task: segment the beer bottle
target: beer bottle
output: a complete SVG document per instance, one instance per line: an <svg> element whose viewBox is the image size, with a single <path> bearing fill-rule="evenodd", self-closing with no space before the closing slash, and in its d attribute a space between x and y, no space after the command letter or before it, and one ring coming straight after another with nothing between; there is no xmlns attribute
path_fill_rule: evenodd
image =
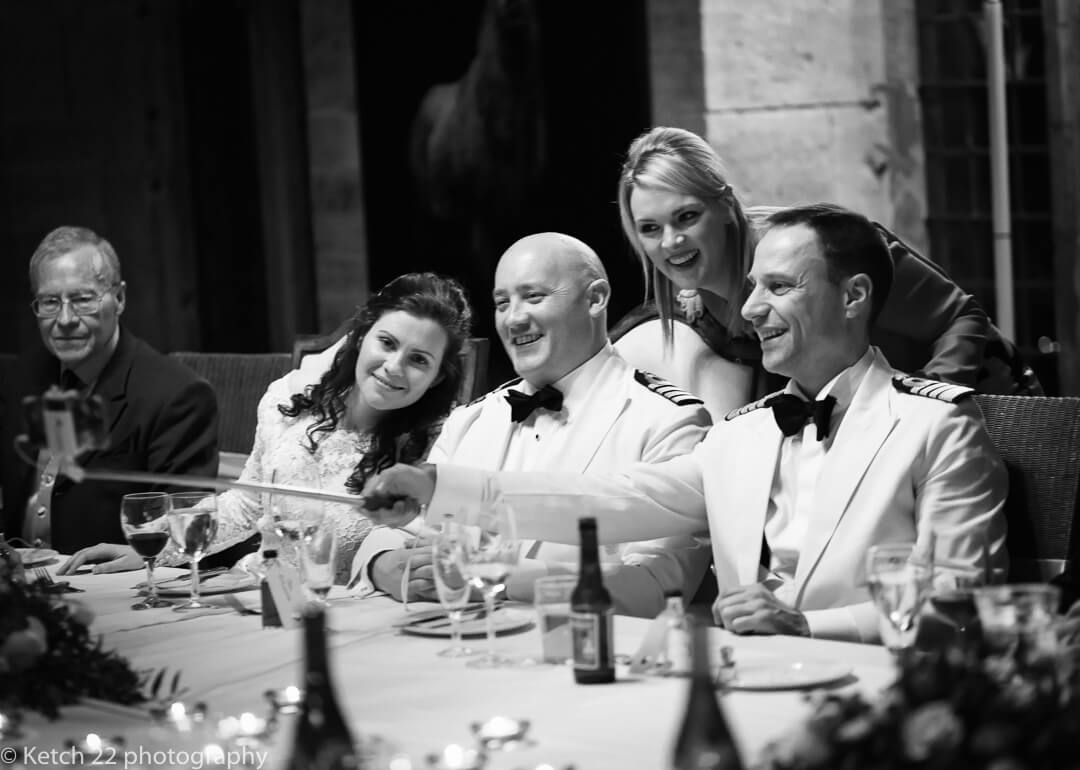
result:
<svg viewBox="0 0 1080 770"><path fill-rule="evenodd" d="M358 752L334 693L329 671L326 637L325 614L321 608L310 606L305 609L303 618L305 646L304 704L296 724L290 770L357 770L361 765Z"/></svg>
<svg viewBox="0 0 1080 770"><path fill-rule="evenodd" d="M686 709L674 748L670 767L674 770L742 770L743 766L730 731L717 698L709 658L708 626L702 619L687 615L692 641L692 675L689 687Z"/></svg>
<svg viewBox="0 0 1080 770"><path fill-rule="evenodd" d="M595 518L580 518L579 523L580 547L580 568L578 582L571 595L571 630L575 681L582 684L605 683L613 682L615 678L614 659L612 648L612 598L604 585L598 552L597 529Z"/></svg>

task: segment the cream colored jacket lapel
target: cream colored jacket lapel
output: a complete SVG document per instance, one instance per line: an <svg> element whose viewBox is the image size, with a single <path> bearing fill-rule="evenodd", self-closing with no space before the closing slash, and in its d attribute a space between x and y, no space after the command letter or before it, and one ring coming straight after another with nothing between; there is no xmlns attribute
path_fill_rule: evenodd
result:
<svg viewBox="0 0 1080 770"><path fill-rule="evenodd" d="M840 424L824 461L816 488L814 505L795 575L799 605L808 576L812 574L842 519L848 512L851 499L882 446L899 421L899 416L892 406L893 389L891 385L892 370L875 349L873 363L856 392Z"/></svg>

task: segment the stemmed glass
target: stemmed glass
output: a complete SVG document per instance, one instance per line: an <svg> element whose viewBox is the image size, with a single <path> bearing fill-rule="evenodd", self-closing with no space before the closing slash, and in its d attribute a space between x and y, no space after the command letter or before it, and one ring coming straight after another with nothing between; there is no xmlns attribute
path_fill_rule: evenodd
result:
<svg viewBox="0 0 1080 770"><path fill-rule="evenodd" d="M336 531L328 521L311 527L305 527L305 533L300 541L300 556L304 585L316 598L317 603L323 607L327 606L327 596L333 584L336 568L338 541Z"/></svg>
<svg viewBox="0 0 1080 770"><path fill-rule="evenodd" d="M323 501L277 493L269 493L269 516L275 532L284 542L289 544L290 554L286 559L295 565L301 557L301 542L312 536L320 527L324 518ZM310 462L308 466L297 470L293 475L296 485L314 489L322 489L317 466ZM271 483L275 483L277 475L276 470L272 475Z"/></svg>
<svg viewBox="0 0 1080 770"><path fill-rule="evenodd" d="M461 627L464 606L468 603L472 585L462 572L462 565L468 545L468 534L461 524L448 517L442 522L440 533L436 536L433 546L432 563L437 596L451 623L452 645L437 654L443 657L463 657L475 655L476 651L462 644Z"/></svg>
<svg viewBox="0 0 1080 770"><path fill-rule="evenodd" d="M928 594L932 567L913 559L916 546L912 543L895 543L872 546L868 551L866 565L866 577L871 595L878 610L881 635L885 645L899 660L914 646L920 612Z"/></svg>
<svg viewBox="0 0 1080 770"><path fill-rule="evenodd" d="M477 522L478 532L474 532L464 553L462 568L465 575L482 591L485 603L487 650L483 657L470 661L467 665L480 668L491 668L513 665L514 661L496 654L494 625L495 597L504 586L504 582L520 557L520 545L516 533L516 524L512 508L500 497L494 497L495 502L481 512Z"/></svg>
<svg viewBox="0 0 1080 770"><path fill-rule="evenodd" d="M174 543L180 551L189 557L191 566L191 593L188 601L175 607L175 611L214 607L201 601L199 591L199 562L216 536L218 525L217 499L215 493L207 491L184 491L170 494L171 509L167 514L170 535Z"/></svg>
<svg viewBox="0 0 1080 770"><path fill-rule="evenodd" d="M169 494L163 492L143 492L123 495L121 506L121 526L129 544L144 560L147 576L146 580L147 590L145 598L131 607L135 610L172 606L172 602L163 599L158 596L153 572L156 559L169 540L168 515L170 508Z"/></svg>

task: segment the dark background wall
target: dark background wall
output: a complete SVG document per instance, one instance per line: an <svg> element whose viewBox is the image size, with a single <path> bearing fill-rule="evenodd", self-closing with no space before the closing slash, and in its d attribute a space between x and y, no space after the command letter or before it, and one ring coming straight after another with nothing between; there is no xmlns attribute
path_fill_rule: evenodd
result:
<svg viewBox="0 0 1080 770"><path fill-rule="evenodd" d="M293 333L318 331L307 190L287 169L306 167L305 103L300 61L298 0L96 0L13 0L0 4L0 26L9 42L0 49L0 234L5 244L0 320L12 332L0 338L0 349L11 353L38 341L27 303L26 265L34 248L47 231L60 224L85 224L115 243L129 286L128 325L160 348L251 352L286 349ZM491 336L491 271L501 250L529 231L558 230L578 236L596 248L613 274L615 319L640 300L643 290L639 269L619 232L614 188L625 147L649 122L645 2L591 3L551 0L538 4L539 126L544 152L540 175L511 210L496 201L443 220L426 211L409 166L409 128L428 88L463 77L476 53L484 0L423 0L412 3L353 3L352 16L369 278L374 288L407 269L433 269L465 279L477 311L479 335ZM508 374L496 344L491 381ZM488 236L480 247L472 231L479 222Z"/></svg>

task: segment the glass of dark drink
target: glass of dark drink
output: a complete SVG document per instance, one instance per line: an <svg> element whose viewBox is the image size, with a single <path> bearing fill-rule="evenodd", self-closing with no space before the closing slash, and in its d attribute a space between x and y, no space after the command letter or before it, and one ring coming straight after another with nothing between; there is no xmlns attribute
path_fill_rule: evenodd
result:
<svg viewBox="0 0 1080 770"><path fill-rule="evenodd" d="M172 603L163 599L158 596L153 574L156 559L169 540L168 523L167 515L170 509L170 498L166 492L143 492L123 495L121 506L121 525L129 544L143 559L146 566L147 578L147 589L145 598L131 607L136 610L171 606Z"/></svg>
<svg viewBox="0 0 1080 770"><path fill-rule="evenodd" d="M177 611L206 608L215 606L200 601L198 564L217 535L218 517L216 497L214 492L203 491L201 492L179 492L170 494L171 508L167 517L169 524L169 533L176 547L190 559L191 571L191 593L188 601L173 608Z"/></svg>

